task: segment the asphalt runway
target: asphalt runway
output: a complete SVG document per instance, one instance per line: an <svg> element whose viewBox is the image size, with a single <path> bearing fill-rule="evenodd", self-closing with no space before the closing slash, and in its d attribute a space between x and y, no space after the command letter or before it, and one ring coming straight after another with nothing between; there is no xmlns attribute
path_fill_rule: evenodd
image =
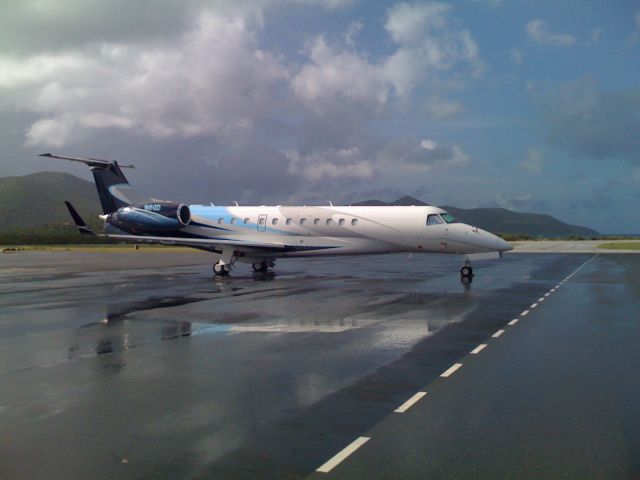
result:
<svg viewBox="0 0 640 480"><path fill-rule="evenodd" d="M460 258L435 255L403 255L279 261L274 275L254 275L241 265L230 278L212 279L209 255L202 253L139 253L19 253L0 256L0 476L4 478L303 478L307 476L349 478L468 478L472 476L549 478L637 478L640 468L639 302L640 255L508 254L501 260L476 262L473 284L459 283ZM359 437L371 438L325 473L314 472ZM420 391L429 392L401 413L393 412ZM439 376L459 362L464 365L446 378ZM545 293L580 268L552 294ZM478 354L468 352L487 344Z"/></svg>

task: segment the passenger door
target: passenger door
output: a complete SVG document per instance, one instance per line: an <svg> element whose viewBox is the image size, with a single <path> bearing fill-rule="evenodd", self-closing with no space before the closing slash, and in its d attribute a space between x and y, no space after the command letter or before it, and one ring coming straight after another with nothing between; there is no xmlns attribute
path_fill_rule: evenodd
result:
<svg viewBox="0 0 640 480"><path fill-rule="evenodd" d="M266 214L262 214L258 216L257 229L260 232L266 232L267 216Z"/></svg>

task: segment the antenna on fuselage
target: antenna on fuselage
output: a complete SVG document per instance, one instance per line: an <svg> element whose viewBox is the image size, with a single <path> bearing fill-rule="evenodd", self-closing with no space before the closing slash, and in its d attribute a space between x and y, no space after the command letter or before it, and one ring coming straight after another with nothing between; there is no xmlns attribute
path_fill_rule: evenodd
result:
<svg viewBox="0 0 640 480"><path fill-rule="evenodd" d="M329 199L328 202L331 207L333 207L333 205L331 201Z"/></svg>
<svg viewBox="0 0 640 480"><path fill-rule="evenodd" d="M237 201L234 201L236 207L240 206L239 205Z"/></svg>

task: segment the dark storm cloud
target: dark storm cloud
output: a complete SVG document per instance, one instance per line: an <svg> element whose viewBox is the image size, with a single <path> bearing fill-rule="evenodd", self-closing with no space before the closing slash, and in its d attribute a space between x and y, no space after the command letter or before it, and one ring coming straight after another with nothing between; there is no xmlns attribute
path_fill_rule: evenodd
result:
<svg viewBox="0 0 640 480"><path fill-rule="evenodd" d="M295 177L288 173L289 161L281 152L254 142L241 143L231 146L222 144L210 137L200 137L184 139L162 139L150 141L134 134L115 131L75 145L71 155L90 156L134 164L136 168L125 172L131 184L141 195L170 200L198 203L230 204L234 201L245 203L259 199L265 202L282 203L296 192L298 185ZM75 165L55 164L56 169L62 168L76 175L87 177L85 170L80 166Z"/></svg>
<svg viewBox="0 0 640 480"><path fill-rule="evenodd" d="M187 25L189 17L202 2L191 1L177 2L166 0L142 0L133 2L125 0L67 0L59 2L46 2L31 0L5 0L0 7L0 53L22 54L63 49L75 49L87 43L96 42L110 42L123 43L143 41L152 38L167 38L180 33Z"/></svg>
<svg viewBox="0 0 640 480"><path fill-rule="evenodd" d="M616 92L604 92L598 89L598 85L594 80L587 78L561 86L545 93L534 94L541 112L541 121L551 142L569 149L575 152L595 159L620 158L633 163L640 163L640 89L636 89Z"/></svg>

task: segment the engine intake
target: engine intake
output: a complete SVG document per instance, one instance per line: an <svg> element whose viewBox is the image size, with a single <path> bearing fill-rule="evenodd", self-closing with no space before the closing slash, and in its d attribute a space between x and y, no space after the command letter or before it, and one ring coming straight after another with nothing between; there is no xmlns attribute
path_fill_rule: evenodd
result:
<svg viewBox="0 0 640 480"><path fill-rule="evenodd" d="M188 206L183 204L180 204L177 208L176 212L177 214L177 218L182 225L186 226L190 223L191 219L191 215L190 210Z"/></svg>

